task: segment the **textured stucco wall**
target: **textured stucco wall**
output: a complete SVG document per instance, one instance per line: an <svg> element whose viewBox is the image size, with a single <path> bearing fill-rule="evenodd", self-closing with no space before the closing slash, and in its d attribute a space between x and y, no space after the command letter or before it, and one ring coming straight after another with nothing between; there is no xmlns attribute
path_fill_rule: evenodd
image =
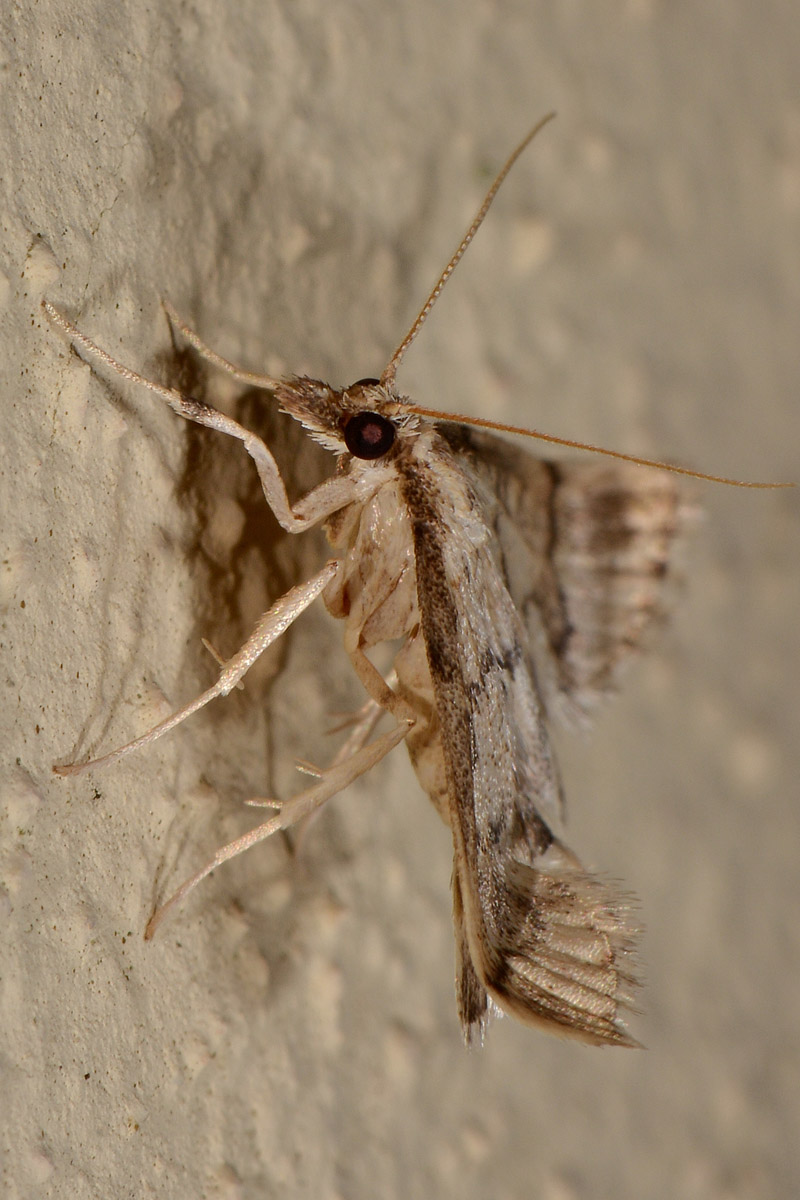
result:
<svg viewBox="0 0 800 1200"><path fill-rule="evenodd" d="M1 988L4 1195L15 1197L468 1198L563 1200L786 1197L797 1194L800 971L797 792L798 502L794 494L694 488L706 514L688 550L686 584L673 623L587 740L561 738L574 848L641 896L647 984L635 1030L647 1052L589 1051L501 1021L479 1054L462 1049L452 995L449 840L400 752L327 808L294 864L280 844L265 846L216 874L150 945L140 937L152 904L251 819L240 799L297 787L294 757L325 761L330 714L359 704L334 623L316 606L246 687L146 752L86 778L56 781L51 763L125 740L212 677L201 635L229 653L267 600L314 569L324 551L317 536L291 543L263 513L244 454L179 422L153 398L92 375L39 318L44 294L133 367L201 389L207 380L173 352L158 300L165 293L215 347L255 369L307 369L340 382L378 372L461 233L493 170L526 127L551 107L561 114L518 167L403 369L402 386L421 400L753 478L797 478L800 264L800 124L795 65L800 16L789 0L725 4L467 2L378 5L249 0L165 5L43 2L4 9L0 166L2 186L2 684ZM296 490L320 477L325 464L292 430L248 400L248 419L263 425ZM233 404L232 391L213 381L215 400Z"/></svg>

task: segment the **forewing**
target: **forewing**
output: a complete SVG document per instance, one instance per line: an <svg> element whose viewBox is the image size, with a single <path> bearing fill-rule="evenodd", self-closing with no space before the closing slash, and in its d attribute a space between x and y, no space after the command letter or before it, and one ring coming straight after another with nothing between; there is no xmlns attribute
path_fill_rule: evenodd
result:
<svg viewBox="0 0 800 1200"><path fill-rule="evenodd" d="M405 492L414 530L418 593L423 631L440 724L455 850L454 905L459 962L458 991L461 1016L468 1039L481 1034L487 1011L484 991L502 1008L527 1021L543 1023L593 1042L632 1044L620 1020L632 983L627 959L631 937L627 902L613 887L589 875L553 834L540 812L558 809L559 787L542 712L523 649L523 629L494 559L491 529L483 518L478 497L455 461L443 452L432 471L409 473Z"/></svg>
<svg viewBox="0 0 800 1200"><path fill-rule="evenodd" d="M449 424L441 428L480 492L496 541L496 555L510 593L525 626L543 695L550 712L590 711L600 699L614 690L624 665L646 644L648 632L663 619L667 606L676 540L689 512L673 475L627 463L596 459L570 462L543 461L493 435Z"/></svg>

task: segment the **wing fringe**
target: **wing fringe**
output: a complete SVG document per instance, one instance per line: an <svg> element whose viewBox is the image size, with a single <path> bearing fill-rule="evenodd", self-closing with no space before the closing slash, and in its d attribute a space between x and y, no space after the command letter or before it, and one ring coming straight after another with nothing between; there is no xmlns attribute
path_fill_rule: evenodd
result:
<svg viewBox="0 0 800 1200"><path fill-rule="evenodd" d="M477 976L498 1007L526 1023L545 1025L555 1032L600 1045L609 1044L633 1047L639 1045L625 1027L623 1016L635 1010L632 1000L638 983L633 961L633 946L638 927L632 922L633 898L617 885L589 873L562 843L554 842L535 867L514 861L505 873L502 904L493 914L496 927L491 934L484 930L473 958Z"/></svg>

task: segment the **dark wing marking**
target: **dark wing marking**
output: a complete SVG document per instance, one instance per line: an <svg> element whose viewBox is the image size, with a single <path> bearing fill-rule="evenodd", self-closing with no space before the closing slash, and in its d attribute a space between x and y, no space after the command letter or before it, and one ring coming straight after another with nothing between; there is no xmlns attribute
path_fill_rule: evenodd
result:
<svg viewBox="0 0 800 1200"><path fill-rule="evenodd" d="M510 593L525 626L548 711L560 713L573 707L584 713L616 688L621 670L647 639L648 632L664 618L676 538L690 509L681 500L677 482L669 474L624 463L594 460L559 463L544 461L491 434L448 424L439 427L481 493L496 540L497 556Z"/></svg>
<svg viewBox="0 0 800 1200"><path fill-rule="evenodd" d="M467 1045L475 1041L482 1042L485 1029L490 1016L489 997L475 970L469 946L460 877L457 868L453 874L453 915L456 950L456 997L459 1016Z"/></svg>
<svg viewBox="0 0 800 1200"><path fill-rule="evenodd" d="M483 518L476 493L444 444L437 438L424 457L403 465L404 491L414 530L418 598L430 672L435 691L449 791L450 821L455 847L454 900L458 962L457 988L461 1019L468 1039L482 1034L488 1011L486 993L502 1008L529 1022L539 1022L596 1043L633 1044L620 1021L633 981L626 962L632 936L626 901L614 888L592 877L555 837L539 812L558 809L559 786L540 705L522 648L523 631L491 550L491 531Z"/></svg>

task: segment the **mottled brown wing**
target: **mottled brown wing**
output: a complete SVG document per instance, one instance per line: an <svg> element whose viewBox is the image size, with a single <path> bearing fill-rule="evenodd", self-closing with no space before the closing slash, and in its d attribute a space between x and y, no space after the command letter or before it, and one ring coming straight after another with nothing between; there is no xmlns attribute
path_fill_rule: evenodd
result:
<svg viewBox="0 0 800 1200"><path fill-rule="evenodd" d="M494 435L448 424L440 429L457 452L480 493L496 538L496 554L510 593L528 633L528 642L545 702L550 713L589 712L600 699L614 690L624 665L646 644L648 634L664 617L673 567L675 540L690 510L682 500L674 475L626 463L597 459L568 462L545 462Z"/></svg>
<svg viewBox="0 0 800 1200"><path fill-rule="evenodd" d="M614 887L590 875L556 837L541 813L557 813L560 789L538 694L523 649L524 631L495 560L492 531L484 518L478 496L454 455L434 443L423 463L405 466L404 496L412 520L421 622L435 698L448 788L448 818L454 838L454 905L459 1009L467 1040L482 1036L490 999L517 1018L597 1043L633 1044L622 1023L633 981L627 959L632 937L627 900Z"/></svg>

